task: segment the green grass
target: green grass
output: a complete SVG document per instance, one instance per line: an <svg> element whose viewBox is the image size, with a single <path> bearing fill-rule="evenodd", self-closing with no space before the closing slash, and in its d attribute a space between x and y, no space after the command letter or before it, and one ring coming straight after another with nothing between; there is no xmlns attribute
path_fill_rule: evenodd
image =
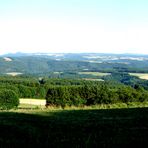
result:
<svg viewBox="0 0 148 148"><path fill-rule="evenodd" d="M0 147L70 147L119 147L125 147L129 146L144 147L144 144L148 145L148 108L137 108L103 109L67 109L63 110L59 108L53 110L49 109L42 108L40 109L35 107L30 109L27 105L24 109L21 105L18 110L4 111L0 111Z"/></svg>
<svg viewBox="0 0 148 148"><path fill-rule="evenodd" d="M65 109L68 110L82 110L97 109L120 109L124 108L122 109L127 108L141 108L148 107L148 102L128 102L130 103L125 104L127 103L123 103L107 104L94 105L88 106L81 106L83 107L79 106L80 107L72 106L65 106L64 110ZM18 110L14 110L14 111L21 112L24 110L24 112L27 108L27 110L32 109L39 109L37 110L41 109L40 110L46 109L46 111L49 110L49 111L54 110L63 110L63 109L62 107L49 106L48 108L48 110L45 106L41 105L23 104L20 104L18 108Z"/></svg>

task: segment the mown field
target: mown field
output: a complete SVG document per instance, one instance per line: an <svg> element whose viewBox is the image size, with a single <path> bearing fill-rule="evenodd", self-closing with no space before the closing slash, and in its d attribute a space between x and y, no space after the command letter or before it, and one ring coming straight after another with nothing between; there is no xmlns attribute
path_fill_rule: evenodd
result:
<svg viewBox="0 0 148 148"><path fill-rule="evenodd" d="M45 106L46 104L46 100L44 99L39 99L25 98L21 98L19 100L21 105L22 104L28 104L32 105Z"/></svg>
<svg viewBox="0 0 148 148"><path fill-rule="evenodd" d="M143 79L148 80L148 73L128 73L132 76L135 76L141 78L139 79Z"/></svg>
<svg viewBox="0 0 148 148"><path fill-rule="evenodd" d="M90 75L99 76L106 76L111 74L109 73L97 72L78 72L78 74Z"/></svg>
<svg viewBox="0 0 148 148"><path fill-rule="evenodd" d="M66 110L58 109L49 109L33 107L28 107L25 105L20 105L18 110L2 111L0 113L0 147L75 147L124 147L131 146L142 147L146 147L145 144L148 145L148 108L132 108L110 109L64 109Z"/></svg>

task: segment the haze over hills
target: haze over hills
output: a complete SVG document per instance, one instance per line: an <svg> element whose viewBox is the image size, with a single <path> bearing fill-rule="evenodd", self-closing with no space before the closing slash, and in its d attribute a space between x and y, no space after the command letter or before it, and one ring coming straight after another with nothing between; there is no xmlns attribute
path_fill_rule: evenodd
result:
<svg viewBox="0 0 148 148"><path fill-rule="evenodd" d="M92 53L90 52L79 52L81 53L75 52L62 52L64 53L60 52L54 52L56 53L52 52L51 53L49 52L33 52L31 53L27 52L29 53L25 52L17 52L11 53L11 52L9 53L1 54L0 57L9 56L13 57L22 56L58 56L65 55L63 56L68 55L78 55L76 56L83 55L101 55L101 56L103 55L114 56L112 55L117 56L131 56L129 55L134 56L139 56L137 57L141 56L145 56L143 57L147 56L148 58L148 54L131 53L104 53L100 52L100 53L95 52L97 53L93 52Z"/></svg>
<svg viewBox="0 0 148 148"><path fill-rule="evenodd" d="M130 54L120 54L98 53L24 53L18 52L20 53L10 53L3 55L1 55L0 60L0 74L4 74L3 75L15 72L16 73L26 74L41 75L49 75L49 73L58 72L68 73L71 72L76 73L85 71L102 72L113 72L117 71L126 72L148 72L148 55Z"/></svg>

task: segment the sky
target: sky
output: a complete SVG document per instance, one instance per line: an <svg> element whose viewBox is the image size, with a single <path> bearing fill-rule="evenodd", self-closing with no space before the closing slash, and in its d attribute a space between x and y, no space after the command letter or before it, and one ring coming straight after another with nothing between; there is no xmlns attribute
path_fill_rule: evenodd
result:
<svg viewBox="0 0 148 148"><path fill-rule="evenodd" d="M27 52L32 53L36 52L49 53L73 53L77 52L80 53L85 52L108 53L127 53L148 54L148 0L0 0L0 54L8 53L23 52Z"/></svg>

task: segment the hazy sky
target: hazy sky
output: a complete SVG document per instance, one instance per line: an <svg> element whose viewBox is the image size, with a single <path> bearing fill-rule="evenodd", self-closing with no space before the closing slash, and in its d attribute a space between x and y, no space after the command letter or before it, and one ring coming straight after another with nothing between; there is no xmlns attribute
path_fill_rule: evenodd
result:
<svg viewBox="0 0 148 148"><path fill-rule="evenodd" d="M121 53L143 53L148 54L148 0L0 0L0 54L11 52L81 52L98 52Z"/></svg>

